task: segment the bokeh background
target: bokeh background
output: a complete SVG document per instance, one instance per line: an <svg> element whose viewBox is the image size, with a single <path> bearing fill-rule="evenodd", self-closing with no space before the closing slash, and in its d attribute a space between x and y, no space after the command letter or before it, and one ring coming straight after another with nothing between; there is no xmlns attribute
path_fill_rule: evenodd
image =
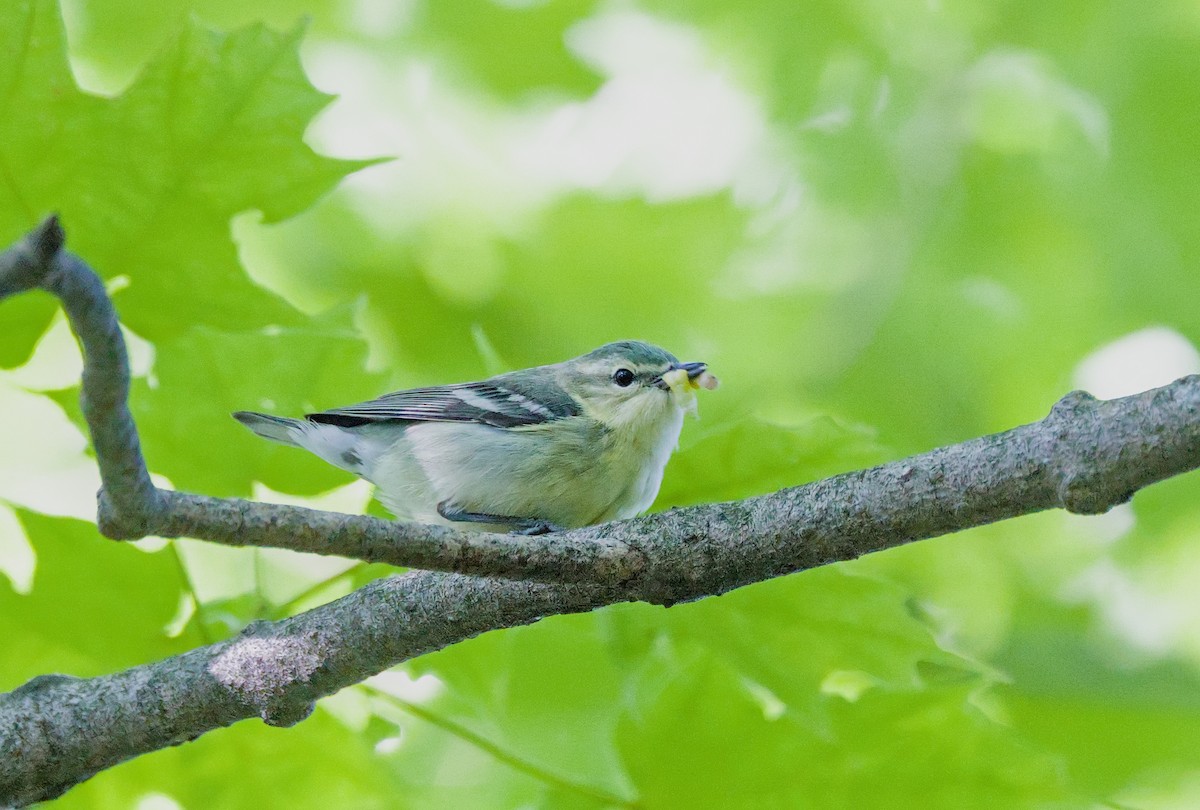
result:
<svg viewBox="0 0 1200 810"><path fill-rule="evenodd" d="M605 341L636 336L709 363L724 382L687 426L656 508L758 494L1033 421L1075 386L1111 398L1199 371L1200 7L1196 2L644 0L61 0L7 0L0 10L0 242L11 243L49 211L62 212L71 245L105 277L127 329L137 375L132 403L150 466L162 482L190 490L380 513L367 488L304 454L257 441L226 415L244 407L293 413L345 404L397 387L457 381L576 355ZM1191 808L1200 804L1200 477L1161 483L1103 517L1038 514L670 608L628 604L470 640L322 701L313 717L289 731L247 722L106 771L53 804L65 808L991 808ZM91 676L158 659L326 601L391 570L342 560L151 539L121 546L99 537L92 522L97 477L74 405L80 358L53 300L34 294L0 304L0 690L47 671Z"/></svg>

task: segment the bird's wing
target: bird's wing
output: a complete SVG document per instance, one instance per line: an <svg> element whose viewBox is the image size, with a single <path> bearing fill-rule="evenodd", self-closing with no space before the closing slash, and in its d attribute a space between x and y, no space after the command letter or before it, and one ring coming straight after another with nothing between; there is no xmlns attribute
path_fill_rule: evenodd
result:
<svg viewBox="0 0 1200 810"><path fill-rule="evenodd" d="M507 375L486 381L401 391L387 394L367 402L306 415L310 421L347 427L352 427L374 422L398 421L473 422L504 428L533 425L579 414L578 408L573 401L563 395L553 396L541 386Z"/></svg>

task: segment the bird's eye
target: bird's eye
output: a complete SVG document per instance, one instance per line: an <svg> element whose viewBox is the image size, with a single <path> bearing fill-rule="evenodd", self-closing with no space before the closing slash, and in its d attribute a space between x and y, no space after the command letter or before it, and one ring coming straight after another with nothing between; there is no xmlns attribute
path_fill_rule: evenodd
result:
<svg viewBox="0 0 1200 810"><path fill-rule="evenodd" d="M614 373L612 378L615 384L621 387L627 387L634 382L635 376L633 372L626 368L620 368Z"/></svg>

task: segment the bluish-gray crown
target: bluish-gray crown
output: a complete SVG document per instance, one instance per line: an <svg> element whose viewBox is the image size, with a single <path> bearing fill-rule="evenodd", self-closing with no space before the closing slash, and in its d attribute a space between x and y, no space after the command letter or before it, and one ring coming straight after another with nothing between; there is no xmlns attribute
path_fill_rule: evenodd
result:
<svg viewBox="0 0 1200 810"><path fill-rule="evenodd" d="M677 358L669 352L661 348L642 341L629 340L609 343L602 346L585 355L580 359L624 361L639 367L665 367L678 362Z"/></svg>

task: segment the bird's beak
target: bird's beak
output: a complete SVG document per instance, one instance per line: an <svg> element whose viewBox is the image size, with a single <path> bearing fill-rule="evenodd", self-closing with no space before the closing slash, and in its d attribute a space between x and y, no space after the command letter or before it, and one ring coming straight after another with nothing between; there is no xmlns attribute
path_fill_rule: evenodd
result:
<svg viewBox="0 0 1200 810"><path fill-rule="evenodd" d="M664 390L670 390L676 386L694 389L698 388L702 385L707 388L715 387L715 378L710 375L705 376L708 368L706 363L700 362L690 362L686 363L675 363L655 381L655 385ZM707 384L710 379L713 384Z"/></svg>

